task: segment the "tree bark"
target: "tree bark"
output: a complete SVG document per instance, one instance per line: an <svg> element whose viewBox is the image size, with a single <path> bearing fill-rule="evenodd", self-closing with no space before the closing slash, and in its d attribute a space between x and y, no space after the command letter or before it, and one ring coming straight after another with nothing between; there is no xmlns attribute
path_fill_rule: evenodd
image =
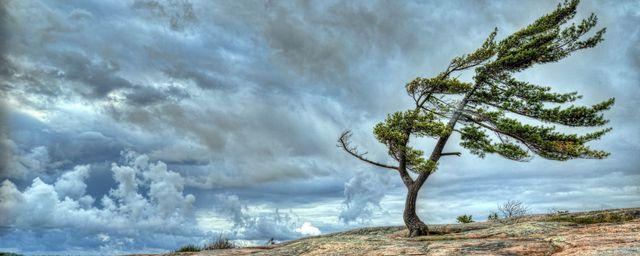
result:
<svg viewBox="0 0 640 256"><path fill-rule="evenodd" d="M420 187L412 186L408 186L408 191L403 216L405 224L409 231L409 237L415 237L419 236L428 235L428 228L426 224L420 220L416 212L416 205L417 197Z"/></svg>

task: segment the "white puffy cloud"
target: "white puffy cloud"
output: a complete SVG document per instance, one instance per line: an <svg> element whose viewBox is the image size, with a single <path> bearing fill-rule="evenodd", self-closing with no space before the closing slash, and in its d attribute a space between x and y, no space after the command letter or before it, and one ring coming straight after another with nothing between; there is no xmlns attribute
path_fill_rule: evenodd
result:
<svg viewBox="0 0 640 256"><path fill-rule="evenodd" d="M24 199L22 194L12 182L8 180L4 180L0 185L0 212L3 214L0 214L0 225L4 225L13 221L19 213L16 209L23 203Z"/></svg>
<svg viewBox="0 0 640 256"><path fill-rule="evenodd" d="M302 226L294 230L304 235L312 235L310 236L320 235L321 233L321 232L318 228L314 226L309 222L304 222Z"/></svg>
<svg viewBox="0 0 640 256"><path fill-rule="evenodd" d="M90 238L90 243L82 239L66 241L64 245L79 248L87 246L92 250L96 250L93 243L105 248L127 244L129 249L148 245L147 250L177 246L175 242L204 236L204 232L198 229L193 218L193 204L196 198L190 194L184 195L184 179L177 173L169 170L163 162L149 163L147 155L137 155L128 153L126 165L113 164L111 170L117 186L101 198L99 205L95 205L93 197L85 194L87 186L85 179L89 177L90 167L85 165L77 166L72 170L63 174L52 184L48 184L36 177L30 186L21 191L9 180L4 180L0 186L0 209L3 213L0 219L0 225L11 228L13 232L2 234L0 241L0 248L11 246L11 243L32 235L29 231L34 230L49 234L66 230L74 230L74 234ZM25 245L25 250L52 249L50 244L36 245ZM151 237L165 236L165 239L152 241ZM167 237L176 241L166 241Z"/></svg>
<svg viewBox="0 0 640 256"><path fill-rule="evenodd" d="M87 186L84 181L89 176L90 166L88 165L81 165L74 167L74 169L61 175L56 181L54 186L56 191L60 197L68 196L76 199L82 197L85 193Z"/></svg>

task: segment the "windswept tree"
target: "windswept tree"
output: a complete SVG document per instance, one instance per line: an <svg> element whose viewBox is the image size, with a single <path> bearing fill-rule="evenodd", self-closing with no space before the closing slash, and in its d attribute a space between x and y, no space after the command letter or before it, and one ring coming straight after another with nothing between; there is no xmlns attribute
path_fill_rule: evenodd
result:
<svg viewBox="0 0 640 256"><path fill-rule="evenodd" d="M561 3L555 10L500 41L496 41L497 28L493 31L479 48L471 53L454 58L443 72L431 78L418 77L406 85L406 91L416 104L409 109L393 113L375 126L373 132L378 141L388 147L388 155L399 164L395 165L370 160L355 147L350 145L351 131L345 131L339 138L338 145L355 158L376 166L397 171L408 191L403 217L411 237L428 234L428 229L416 213L416 201L419 191L427 180L436 170L441 158L447 156L461 156L460 152L444 152L445 145L454 132L460 135L461 145L471 153L482 158L487 154L495 154L514 161L528 161L535 155L552 160L564 161L577 158L600 159L607 157L610 153L589 148L585 143L599 139L612 128L606 128L582 135L565 132L572 127L593 127L605 125L608 121L601 113L613 106L613 98L591 106L566 105L582 97L576 92L563 93L554 91L549 87L518 80L513 76L535 65L556 62L579 50L594 47L603 40L604 29L589 33L597 24L597 17L593 14L576 24L566 24L575 16L578 0ZM429 155L413 146L409 140L419 137L429 137L437 140ZM474 74L472 81L457 80L458 73L472 70ZM563 127L561 132L552 123Z"/></svg>

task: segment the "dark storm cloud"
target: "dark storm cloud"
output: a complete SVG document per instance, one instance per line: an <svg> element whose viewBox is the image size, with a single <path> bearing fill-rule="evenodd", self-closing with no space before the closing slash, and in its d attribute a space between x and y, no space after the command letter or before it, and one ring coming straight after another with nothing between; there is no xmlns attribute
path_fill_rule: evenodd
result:
<svg viewBox="0 0 640 256"><path fill-rule="evenodd" d="M88 130L80 132L70 131L52 131L52 128L41 122L28 116L18 113L12 113L9 120L10 125L12 132L11 137L14 142L22 147L26 150L40 146L46 146L52 162L63 162L71 165L107 161L112 160L120 155L120 151L129 145L123 140L116 137L106 136L100 132Z"/></svg>
<svg viewBox="0 0 640 256"><path fill-rule="evenodd" d="M13 79L18 83L24 86L24 94L44 95L49 103L56 98L67 98L74 95L80 96L86 100L111 100L109 94L116 91L122 91L127 103L133 106L141 106L152 105L163 101L178 100L188 97L188 93L183 89L173 86L168 86L161 88L136 84L124 78L118 74L121 68L117 61L110 60L92 61L84 53L71 51L64 51L60 52L52 52L46 56L46 65L54 68L47 70L43 69L23 70L25 75ZM62 88L62 83L72 88Z"/></svg>
<svg viewBox="0 0 640 256"><path fill-rule="evenodd" d="M5 76L10 75L12 71L8 65L5 55L8 48L8 42L10 37L9 28L11 22L7 10L6 6L6 2L3 1L0 5L0 75Z"/></svg>
<svg viewBox="0 0 640 256"><path fill-rule="evenodd" d="M6 86L4 82L0 82L0 125L0 177L4 177L9 172L8 168L10 159L10 146L6 143L9 132L6 119L6 105L5 100L7 97L5 90ZM0 78L6 78L12 71L7 62L6 57L7 41L9 37L8 28L8 18L6 4L4 1L0 3Z"/></svg>
<svg viewBox="0 0 640 256"><path fill-rule="evenodd" d="M85 179L87 194L97 199L118 186L111 174L111 163L119 163L128 148L147 155L153 161L163 161L184 177L185 190L194 193L196 210L222 218L224 222L237 222L237 238L264 239L265 233L285 239L299 236L299 224L310 221L322 231L349 228L339 220L341 209L345 220L365 219L376 225L400 224L404 190L398 177L387 173L367 177L363 172L385 172L358 162L334 147L336 139L344 129L353 129L355 142L374 160L388 161L384 147L375 141L370 129L390 112L406 109L411 104L403 85L417 76L432 76L443 70L450 59L477 48L494 27L498 27L500 39L554 8L557 2L523 1L516 2L460 1L440 2L352 1L235 1L138 0L122 2L88 1L3 1L12 12L2 19L7 29L2 31L6 51L2 56L2 85L12 109L9 132L3 133L2 144L11 149L3 159L17 160L31 176L26 180L13 179L19 192L25 192L37 175L49 185L78 165L91 164L92 174ZM638 160L640 115L635 111L639 101L639 3L631 1L608 2L586 1L579 8L580 18L596 11L600 18L600 27L608 27L603 45L573 55L562 62L535 68L521 75L522 80L548 85L563 92L577 90L586 96L578 103L592 103L616 96L616 105L606 116L611 118L612 133L593 146L613 152L609 160L554 162L537 159L524 165L489 156L481 161L460 148L455 137L447 144L447 150L464 152L462 158L446 158L421 193L420 212L431 222L453 222L453 216L466 213L483 216L501 200L520 199L539 212L562 204L573 210L630 206L640 201ZM52 242L32 250L62 249L64 243L53 236L73 231L62 231L41 239ZM72 245L92 249L106 237L92 237ZM33 236L17 230L11 241L24 244ZM161 235L157 247L171 249L168 236ZM127 234L115 234L110 245L127 239ZM432 142L418 141L417 147L428 149ZM375 191L382 183L389 185L384 191ZM284 209L306 210L292 215ZM592 202L597 196L604 202Z"/></svg>
<svg viewBox="0 0 640 256"><path fill-rule="evenodd" d="M132 6L136 9L141 9L149 11L151 14L163 19L168 19L169 26L172 30L181 31L198 20L194 12L192 3L187 0L170 0L166 1L144 0L135 0Z"/></svg>
<svg viewBox="0 0 640 256"><path fill-rule="evenodd" d="M39 108L45 108L59 100L68 100L78 96L87 101L101 100L106 101L119 101L119 97L125 98L127 102L135 106L157 103L161 101L182 99L188 95L184 90L170 85L159 85L141 84L142 80L134 78L140 70L131 69L132 65L136 66L135 60L145 58L131 54L145 53L145 42L130 36L118 38L123 44L104 44L115 39L109 21L99 20L92 22L95 17L111 15L103 12L115 6L102 6L104 10L92 8L88 10L59 3L27 3L9 2L10 6L19 10L8 16L11 25L7 32L11 34L8 54L2 56L7 60L8 68L6 80L11 81L2 87L10 91L24 103ZM30 21L31 26L27 27L23 19L26 17L37 17ZM139 47L139 49L130 49L120 48L129 46ZM69 42L76 42L62 47L58 47Z"/></svg>
<svg viewBox="0 0 640 256"><path fill-rule="evenodd" d="M90 98L105 98L111 92L118 89L131 88L134 84L125 79L116 75L120 68L116 61L102 61L98 63L94 63L85 56L76 52L61 52L53 54L47 58L52 62L51 65L57 68L56 72L60 78L65 79L70 82L77 82L88 87L89 91L83 92L82 89L79 93L83 96Z"/></svg>
<svg viewBox="0 0 640 256"><path fill-rule="evenodd" d="M190 97L189 93L185 90L175 86L169 86L163 89L145 86L134 86L133 89L125 93L127 103L133 106L147 106L168 101L179 101L186 98Z"/></svg>
<svg viewBox="0 0 640 256"><path fill-rule="evenodd" d="M10 146L8 142L9 130L8 124L6 118L6 106L4 100L0 100L0 177L6 177L8 172L9 164L11 156L11 150ZM0 95L1 96L5 95Z"/></svg>
<svg viewBox="0 0 640 256"><path fill-rule="evenodd" d="M165 74L173 78L182 79L186 79L192 81L199 87L203 89L207 89L224 88L229 89L234 85L229 81L225 80L221 74L212 74L208 71L202 70L198 67L186 67L182 64L183 65L177 65L170 68L164 70Z"/></svg>

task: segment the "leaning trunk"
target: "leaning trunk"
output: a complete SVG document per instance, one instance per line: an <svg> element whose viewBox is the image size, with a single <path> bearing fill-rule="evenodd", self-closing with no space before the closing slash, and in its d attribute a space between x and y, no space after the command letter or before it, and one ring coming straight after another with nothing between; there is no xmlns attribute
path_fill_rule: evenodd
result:
<svg viewBox="0 0 640 256"><path fill-rule="evenodd" d="M409 186L403 215L405 224L409 231L409 237L414 237L419 236L428 235L428 228L426 224L422 222L416 213L416 205L417 197L419 189L413 186Z"/></svg>

